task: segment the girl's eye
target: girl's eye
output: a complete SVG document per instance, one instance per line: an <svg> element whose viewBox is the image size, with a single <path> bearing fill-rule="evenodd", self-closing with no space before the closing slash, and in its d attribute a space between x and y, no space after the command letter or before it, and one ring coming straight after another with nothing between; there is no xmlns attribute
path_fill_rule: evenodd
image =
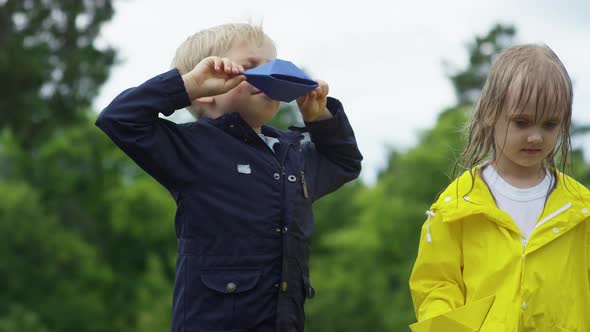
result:
<svg viewBox="0 0 590 332"><path fill-rule="evenodd" d="M549 122L547 122L543 125L545 129L553 129L557 127L558 125L558 123L553 121Z"/></svg>
<svg viewBox="0 0 590 332"><path fill-rule="evenodd" d="M513 121L516 126L520 128L523 128L527 126L529 122L527 120L523 119L514 119Z"/></svg>

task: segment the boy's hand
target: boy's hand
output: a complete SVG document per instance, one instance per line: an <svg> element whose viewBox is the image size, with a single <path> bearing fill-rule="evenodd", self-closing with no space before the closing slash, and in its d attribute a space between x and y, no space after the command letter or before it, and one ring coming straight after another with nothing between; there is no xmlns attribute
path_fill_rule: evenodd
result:
<svg viewBox="0 0 590 332"><path fill-rule="evenodd" d="M319 86L305 95L297 98L297 104L305 122L312 122L327 119L332 117L332 115L326 107L329 88L327 82L320 80L316 80Z"/></svg>
<svg viewBox="0 0 590 332"><path fill-rule="evenodd" d="M246 79L245 75L240 75L244 72L244 68L227 58L222 58L215 56L210 56L202 60L189 72L182 76L186 90L191 100L197 99L201 97L206 97L224 94L235 87Z"/></svg>

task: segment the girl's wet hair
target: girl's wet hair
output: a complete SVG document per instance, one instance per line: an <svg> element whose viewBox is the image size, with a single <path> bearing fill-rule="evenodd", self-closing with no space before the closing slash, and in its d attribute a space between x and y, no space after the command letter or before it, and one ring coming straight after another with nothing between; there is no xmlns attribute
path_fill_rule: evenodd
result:
<svg viewBox="0 0 590 332"><path fill-rule="evenodd" d="M563 64L554 52L546 45L525 44L509 48L500 54L493 65L487 78L467 129L467 142L466 146L454 167L453 176L456 177L465 170L469 170L487 160L495 158L494 141L494 127L500 116L523 112L532 101L536 101L535 119L561 117L561 123L559 140L554 149L545 160L545 165L557 180L556 156L564 171L568 166L568 160L571 147L570 131L573 96L571 80Z"/></svg>

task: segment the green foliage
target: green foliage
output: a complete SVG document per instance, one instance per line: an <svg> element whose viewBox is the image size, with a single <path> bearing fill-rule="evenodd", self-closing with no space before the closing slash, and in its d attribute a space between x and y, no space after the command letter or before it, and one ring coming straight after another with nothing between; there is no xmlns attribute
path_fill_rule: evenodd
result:
<svg viewBox="0 0 590 332"><path fill-rule="evenodd" d="M33 312L29 311L25 308L19 305L11 305L8 312L8 315L4 317L0 317L0 332L26 331L35 332L50 332L41 322L37 314Z"/></svg>
<svg viewBox="0 0 590 332"><path fill-rule="evenodd" d="M13 253L1 256L0 275L7 276L0 292L0 321L8 327L31 322L51 331L135 331L161 331L163 326L169 326L171 297L176 246L173 226L174 202L163 188L139 169L98 130L89 118L85 123L69 128L37 147L38 153L27 159L22 159L23 151L7 130L0 137L0 162L10 166L0 182L0 253ZM28 169L27 174L18 173L21 168Z"/></svg>
<svg viewBox="0 0 590 332"><path fill-rule="evenodd" d="M110 67L114 62L114 51L108 48L99 49L94 45L102 24L111 18L113 11L111 1L23 0L0 0L0 81L0 129L11 128L20 143L32 148L53 133L64 127L77 123L83 119L92 100L97 94L99 86L107 79Z"/></svg>
<svg viewBox="0 0 590 332"><path fill-rule="evenodd" d="M450 79L455 89L456 95L460 104L473 104L477 100L480 91L483 86L488 73L491 67L493 59L497 55L504 49L513 45L516 29L511 25L496 24L484 37L477 36L473 42L468 45L469 59L469 64L467 68L459 71L450 75Z"/></svg>
<svg viewBox="0 0 590 332"><path fill-rule="evenodd" d="M35 322L54 331L70 331L83 327L89 331L105 330L105 322L98 322L91 328L84 327L87 321L99 318L107 319L106 308L101 304L104 294L104 286L111 282L113 276L110 270L100 259L96 249L81 239L77 234L62 227L53 215L46 210L34 189L24 183L2 182L0 186L0 252L3 253L0 274L9 278L3 278L0 294L0 317L7 314L9 318L20 313L32 318L21 317L24 323ZM25 313L19 307L26 308ZM77 312L71 316L69 312Z"/></svg>
<svg viewBox="0 0 590 332"><path fill-rule="evenodd" d="M303 122L302 117L295 103L281 103L279 111L269 124L269 125L283 130L287 130L291 126L303 126Z"/></svg>
<svg viewBox="0 0 590 332"><path fill-rule="evenodd" d="M336 232L345 228L353 224L358 217L361 209L361 204L356 200L357 192L367 189L360 179L346 184L338 190L322 198L314 203L314 214L316 221L314 226L313 249L313 256L324 255L332 249L326 246L322 238L332 232Z"/></svg>
<svg viewBox="0 0 590 332"><path fill-rule="evenodd" d="M111 18L113 10L111 1L7 0L0 2L0 106L0 272L3 280L0 293L0 329L8 331L131 331L139 328L143 331L160 331L169 320L166 315L147 324L144 315L155 307L150 301L163 300L162 289L171 290L175 245L172 221L174 205L168 194L124 156L93 124L95 115L88 109L115 60L115 52L107 47L98 48L96 42L101 26Z"/></svg>

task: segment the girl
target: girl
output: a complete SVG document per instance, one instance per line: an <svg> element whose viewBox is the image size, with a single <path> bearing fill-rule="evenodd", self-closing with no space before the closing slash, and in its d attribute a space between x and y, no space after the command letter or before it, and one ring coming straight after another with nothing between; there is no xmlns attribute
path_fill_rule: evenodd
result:
<svg viewBox="0 0 590 332"><path fill-rule="evenodd" d="M500 332L523 331L590 331L590 190L556 169L555 160L566 166L570 147L570 131L572 104L572 84L566 69L552 50L546 46L521 45L504 50L492 67L469 126L468 143L456 167L467 167L467 171L447 187L427 213L428 218L422 229L418 255L410 279L410 287L418 321L423 321L490 296L495 296L495 300L481 326L480 331Z"/></svg>

